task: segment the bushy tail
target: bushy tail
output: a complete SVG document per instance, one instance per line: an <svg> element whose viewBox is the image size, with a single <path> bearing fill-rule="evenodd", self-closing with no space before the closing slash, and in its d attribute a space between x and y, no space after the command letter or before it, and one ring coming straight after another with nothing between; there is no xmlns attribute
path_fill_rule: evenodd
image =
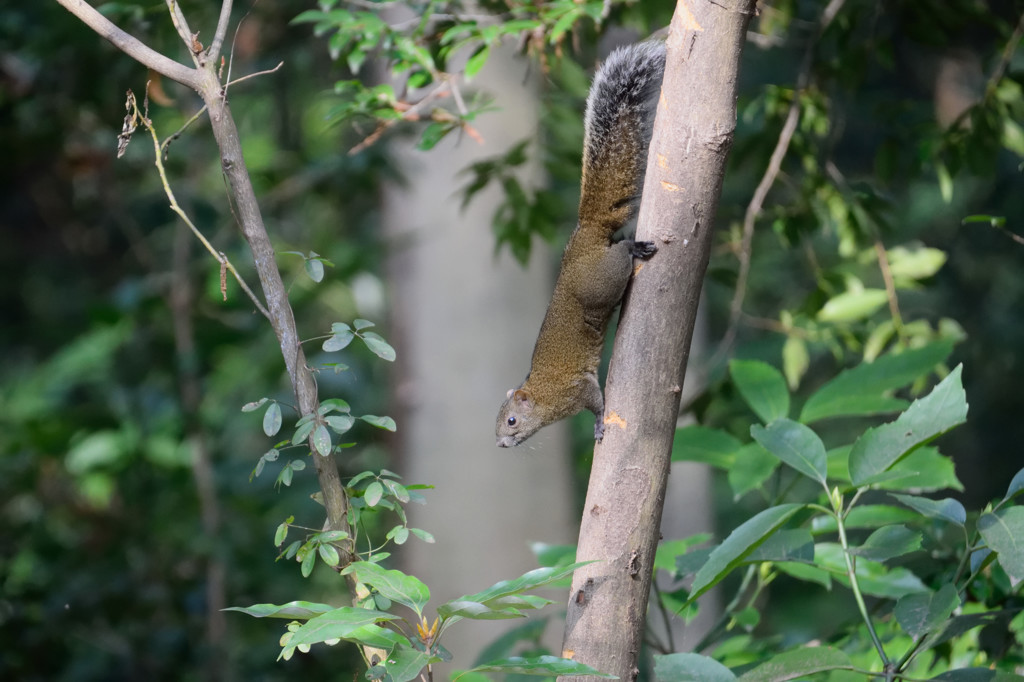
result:
<svg viewBox="0 0 1024 682"><path fill-rule="evenodd" d="M609 55L596 74L587 99L579 223L579 229L602 229L609 237L629 220L634 206L641 193L658 94L660 90L665 64L665 45L659 42L646 42L616 49Z"/></svg>

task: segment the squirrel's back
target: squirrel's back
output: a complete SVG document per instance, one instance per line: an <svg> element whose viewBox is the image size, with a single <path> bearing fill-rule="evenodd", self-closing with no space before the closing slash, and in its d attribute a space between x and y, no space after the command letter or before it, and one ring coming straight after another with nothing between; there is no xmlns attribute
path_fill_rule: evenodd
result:
<svg viewBox="0 0 1024 682"><path fill-rule="evenodd" d="M579 220L579 229L601 228L609 237L629 220L635 202L641 194L654 117L665 65L665 45L659 42L645 42L615 49L606 59L596 74L587 100Z"/></svg>

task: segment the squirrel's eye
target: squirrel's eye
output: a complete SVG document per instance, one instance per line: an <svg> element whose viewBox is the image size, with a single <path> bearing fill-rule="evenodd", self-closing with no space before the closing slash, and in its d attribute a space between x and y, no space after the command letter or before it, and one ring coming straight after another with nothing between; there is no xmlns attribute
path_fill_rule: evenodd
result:
<svg viewBox="0 0 1024 682"><path fill-rule="evenodd" d="M507 420L507 424L511 427L512 427L516 426L517 420L515 416L509 416Z"/></svg>

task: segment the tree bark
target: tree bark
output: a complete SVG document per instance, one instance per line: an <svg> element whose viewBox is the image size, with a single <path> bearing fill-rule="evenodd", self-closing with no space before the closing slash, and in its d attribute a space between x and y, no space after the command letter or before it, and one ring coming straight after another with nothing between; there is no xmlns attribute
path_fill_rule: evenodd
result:
<svg viewBox="0 0 1024 682"><path fill-rule="evenodd" d="M673 439L689 348L712 238L712 227L736 120L736 86L739 58L755 0L716 2L679 1L670 28L665 76L659 101L637 231L637 239L654 241L660 251L649 262L638 266L622 310L605 391L605 437L597 446L578 541L577 560L598 560L578 570L572 580L562 654L625 680L636 680Z"/></svg>

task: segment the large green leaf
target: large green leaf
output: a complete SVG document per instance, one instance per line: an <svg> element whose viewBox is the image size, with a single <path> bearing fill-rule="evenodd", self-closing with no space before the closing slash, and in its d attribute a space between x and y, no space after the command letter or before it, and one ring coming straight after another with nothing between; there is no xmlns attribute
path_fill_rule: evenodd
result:
<svg viewBox="0 0 1024 682"><path fill-rule="evenodd" d="M425 584L415 577L396 570L385 569L378 564L367 562L358 562L348 565L341 574L353 574L358 582L371 586L379 593L390 600L406 606L415 611L416 615L421 617L423 608L429 600L430 596L429 590Z"/></svg>
<svg viewBox="0 0 1024 682"><path fill-rule="evenodd" d="M282 653L303 644L309 645L333 639L349 639L353 632L365 626L384 621L395 620L400 617L389 613L353 607L341 607L312 618L295 631Z"/></svg>
<svg viewBox="0 0 1024 682"><path fill-rule="evenodd" d="M878 529L869 536L862 545L851 549L851 554L873 561L883 561L921 549L921 534L911 530L902 525L890 525Z"/></svg>
<svg viewBox="0 0 1024 682"><path fill-rule="evenodd" d="M918 577L906 568L900 567L890 569L881 563L861 559L856 562L856 577L862 593L878 597L898 599L908 594L928 592L928 589ZM815 547L815 562L818 567L828 570L832 574L834 579L849 587L850 583L843 549L838 543L818 543Z"/></svg>
<svg viewBox="0 0 1024 682"><path fill-rule="evenodd" d="M730 375L743 398L759 418L766 424L788 415L790 402L790 398L785 379L777 369L766 363L754 360L733 360L730 364Z"/></svg>
<svg viewBox="0 0 1024 682"><path fill-rule="evenodd" d="M939 500L934 500L918 496L890 493L890 495L909 507L929 518L946 521L962 526L966 523L966 511L962 504L953 498L946 498Z"/></svg>
<svg viewBox="0 0 1024 682"><path fill-rule="evenodd" d="M854 485L861 486L892 477L885 475L887 471L914 448L924 444L966 420L967 408L966 396L961 383L962 366L958 366L925 397L915 401L896 421L867 430L855 443L850 453L849 468L851 479Z"/></svg>
<svg viewBox="0 0 1024 682"><path fill-rule="evenodd" d="M885 355L870 363L863 363L854 368L843 371L835 378L824 385L807 400L801 412L800 422L809 423L828 417L843 416L860 416L890 412L905 407L907 402L884 396L886 392L906 386L935 367L949 356L953 345L951 341L941 341L916 349Z"/></svg>
<svg viewBox="0 0 1024 682"><path fill-rule="evenodd" d="M729 468L735 461L736 452L742 447L742 443L730 434L717 429L696 425L691 425L677 430L674 435L671 461L693 461L706 463L722 468Z"/></svg>
<svg viewBox="0 0 1024 682"><path fill-rule="evenodd" d="M469 669L466 673L481 672L493 672L511 674L548 676L560 676L565 675L582 676L582 675L613 679L618 679L615 675L607 674L574 660L552 656L527 657L512 657L491 662ZM457 680L458 676L453 677Z"/></svg>
<svg viewBox="0 0 1024 682"><path fill-rule="evenodd" d="M267 617L285 618L291 620L305 620L318 615L332 611L335 607L325 604L302 601L293 601L286 604L279 605L264 603L246 607L228 607L222 610L229 611L238 611L258 618Z"/></svg>
<svg viewBox="0 0 1024 682"><path fill-rule="evenodd" d="M521 617L520 608L537 608L540 598L530 598L522 593L558 580L573 573L577 568L593 562L585 561L563 566L538 568L512 580L502 581L478 593L464 596L441 605L438 609L438 613L442 618L461 617L483 620L488 620Z"/></svg>
<svg viewBox="0 0 1024 682"><path fill-rule="evenodd" d="M806 476L825 485L827 470L827 459L824 445L816 433L806 426L785 418L781 418L771 422L766 428L756 424L751 426L751 436L767 450L784 462Z"/></svg>
<svg viewBox="0 0 1024 682"><path fill-rule="evenodd" d="M847 529L862 528L878 528L886 525L909 522L918 520L918 515L912 511L899 507L888 505L864 505L854 507L846 517L844 524ZM835 518L830 515L821 515L814 518L812 522L812 532L816 534L830 532L837 532L838 528Z"/></svg>
<svg viewBox="0 0 1024 682"><path fill-rule="evenodd" d="M848 655L840 650L829 647L807 647L778 654L768 661L743 674L738 678L740 682L781 682L828 670L853 669L853 665Z"/></svg>
<svg viewBox="0 0 1024 682"><path fill-rule="evenodd" d="M944 623L961 603L955 585L946 583L935 593L910 594L900 599L894 608L894 615L901 628L910 636L916 638L934 630Z"/></svg>
<svg viewBox="0 0 1024 682"><path fill-rule="evenodd" d="M412 647L403 645L395 648L381 664L387 670L392 682L408 682L416 678L428 663L439 661L438 657Z"/></svg>
<svg viewBox="0 0 1024 682"><path fill-rule="evenodd" d="M997 553L997 560L1015 584L1024 578L1024 507L1014 506L992 513L983 514L978 520L977 527L989 548Z"/></svg>
<svg viewBox="0 0 1024 682"><path fill-rule="evenodd" d="M779 465L779 460L756 442L752 442L745 445L736 451L734 464L728 468L727 476L729 484L736 498L740 497L749 491L759 487L769 478Z"/></svg>
<svg viewBox="0 0 1024 682"><path fill-rule="evenodd" d="M746 557L745 562L761 562L765 561L778 562L803 562L812 563L814 559L814 540L810 531L803 528L785 529L776 531L764 542L757 547Z"/></svg>
<svg viewBox="0 0 1024 682"><path fill-rule="evenodd" d="M654 668L655 678L661 682L732 682L737 679L735 675L729 668L712 658L694 653L676 653L672 654L654 657L655 664Z"/></svg>
<svg viewBox="0 0 1024 682"><path fill-rule="evenodd" d="M800 504L784 504L764 510L742 524L729 534L723 543L714 549L706 562L696 575L691 590L690 601L694 600L722 579L732 570L751 552L792 516L805 506Z"/></svg>

